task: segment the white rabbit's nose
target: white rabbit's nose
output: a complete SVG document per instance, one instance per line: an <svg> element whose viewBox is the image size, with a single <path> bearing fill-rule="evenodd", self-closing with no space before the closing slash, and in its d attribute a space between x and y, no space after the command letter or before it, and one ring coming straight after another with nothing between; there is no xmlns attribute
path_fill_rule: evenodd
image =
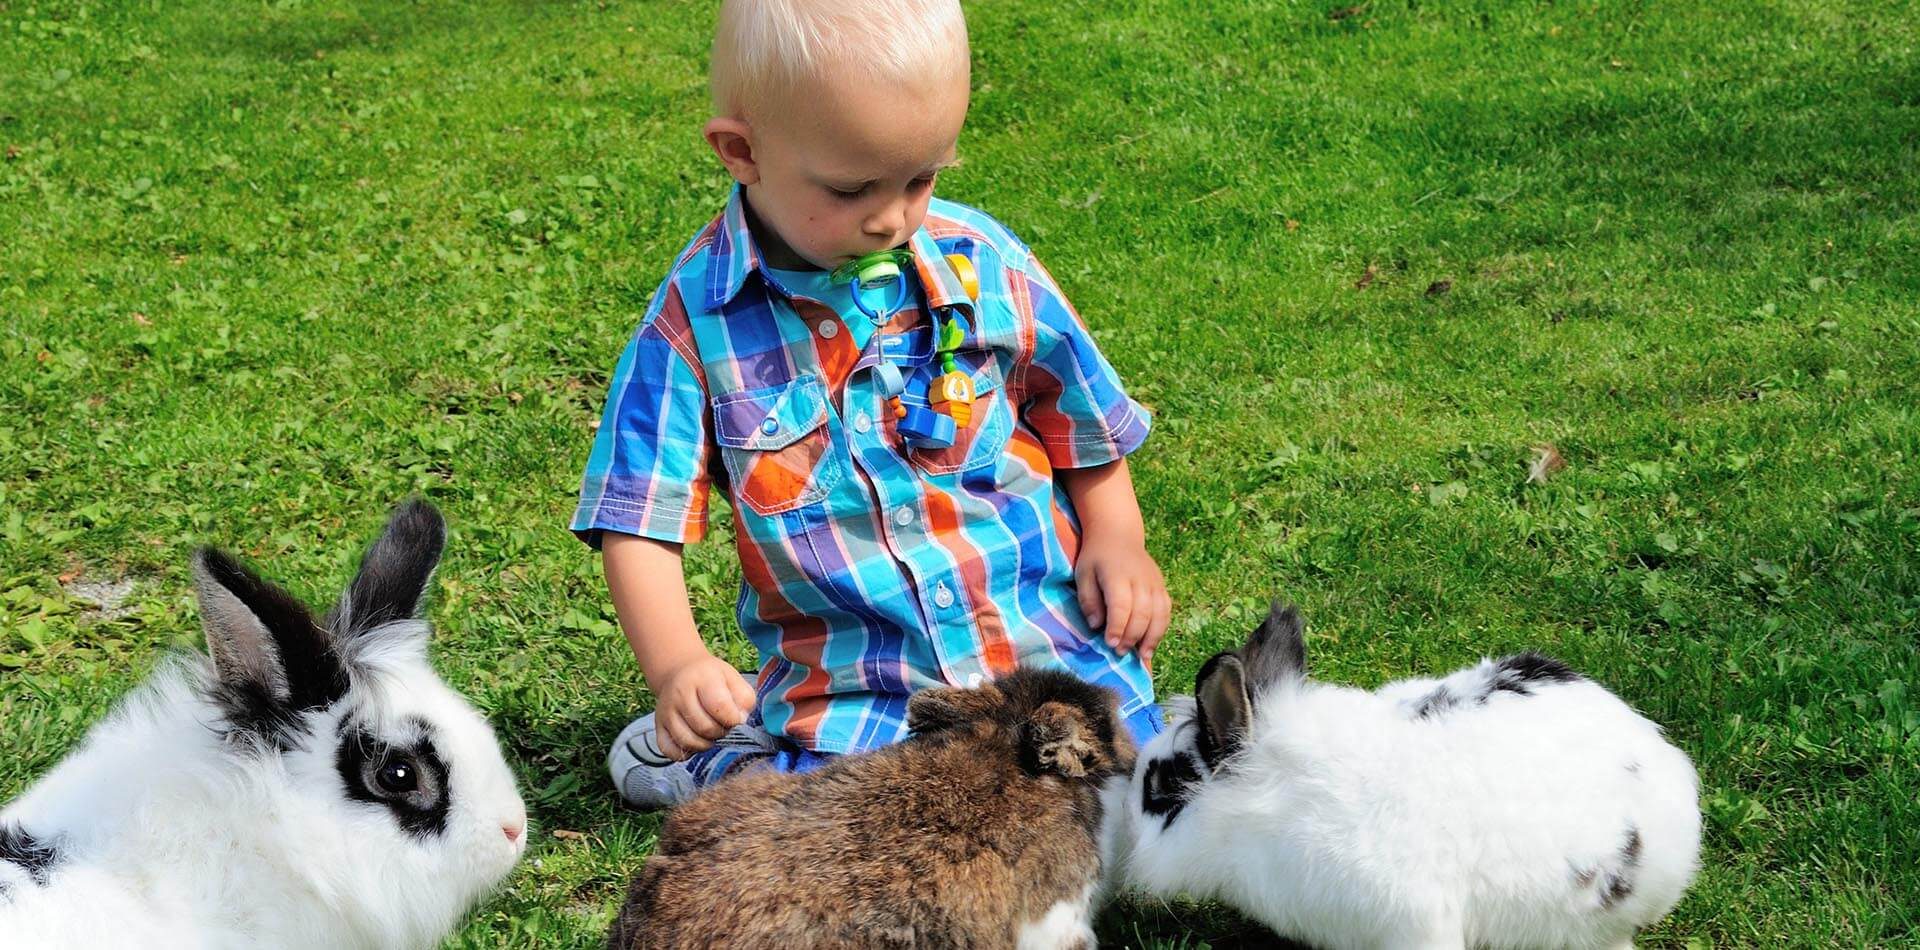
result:
<svg viewBox="0 0 1920 950"><path fill-rule="evenodd" d="M509 842L514 843L518 843L524 833L524 824L520 822L508 822L501 825L503 833Z"/></svg>

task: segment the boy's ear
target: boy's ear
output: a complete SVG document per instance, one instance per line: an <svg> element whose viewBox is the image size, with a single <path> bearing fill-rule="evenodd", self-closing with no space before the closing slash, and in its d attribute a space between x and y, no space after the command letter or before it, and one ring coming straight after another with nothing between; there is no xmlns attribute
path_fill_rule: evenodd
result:
<svg viewBox="0 0 1920 950"><path fill-rule="evenodd" d="M735 180L743 185L755 185L760 178L751 140L751 128L745 120L731 117L713 117L704 127L703 134L707 142Z"/></svg>

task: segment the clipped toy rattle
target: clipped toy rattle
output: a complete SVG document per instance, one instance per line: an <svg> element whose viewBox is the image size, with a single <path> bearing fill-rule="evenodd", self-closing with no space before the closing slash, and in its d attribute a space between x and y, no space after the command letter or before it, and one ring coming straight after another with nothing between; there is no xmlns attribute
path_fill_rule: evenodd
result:
<svg viewBox="0 0 1920 950"><path fill-rule="evenodd" d="M966 334L960 317L949 313L934 315L937 336L936 351L942 373L929 383L925 407L907 406L900 398L906 387L906 378L898 365L883 360L876 368L877 379L898 421L898 431L914 449L946 448L953 444L959 430L969 425L975 392L971 377L958 369L954 356ZM877 328L885 325L907 304L910 290L902 268L914 259L911 250L894 249L863 255L836 268L830 275L835 282L849 283L853 303ZM978 274L965 254L948 254L945 260L969 297L977 300L979 292ZM891 296L875 307L868 295L890 288Z"/></svg>

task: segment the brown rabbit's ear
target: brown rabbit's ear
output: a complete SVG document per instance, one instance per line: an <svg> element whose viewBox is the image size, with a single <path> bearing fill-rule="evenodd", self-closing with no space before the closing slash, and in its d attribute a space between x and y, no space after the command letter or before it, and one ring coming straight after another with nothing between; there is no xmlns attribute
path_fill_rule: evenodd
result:
<svg viewBox="0 0 1920 950"><path fill-rule="evenodd" d="M973 689L950 687L938 687L921 690L910 697L908 708L908 726L914 734L928 734L982 720L990 715L991 711L1004 703L1004 694L996 687L990 684Z"/></svg>
<svg viewBox="0 0 1920 950"><path fill-rule="evenodd" d="M1053 774L1068 778L1082 778L1094 772L1111 770L1113 764L1109 751L1103 748L1093 726L1082 709L1060 702L1046 702L1039 707L1028 722L1021 724L1017 731L1020 758L1023 768L1033 774Z"/></svg>

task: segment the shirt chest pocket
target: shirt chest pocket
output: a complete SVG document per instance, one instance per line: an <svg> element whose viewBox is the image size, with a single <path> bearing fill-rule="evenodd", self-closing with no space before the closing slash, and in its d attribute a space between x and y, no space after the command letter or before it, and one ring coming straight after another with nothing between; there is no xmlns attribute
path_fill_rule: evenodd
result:
<svg viewBox="0 0 1920 950"><path fill-rule="evenodd" d="M966 426L957 426L953 444L947 448L913 450L915 464L931 474L947 474L970 471L991 465L1000 459L1012 427L1012 412L1008 404L1000 366L992 351L957 353L957 368L969 375L973 383L974 394Z"/></svg>
<svg viewBox="0 0 1920 950"><path fill-rule="evenodd" d="M759 515L776 515L821 502L844 475L844 466L833 447L826 390L820 378L804 374L784 384L722 395L713 402L715 435L722 452L734 498Z"/></svg>

